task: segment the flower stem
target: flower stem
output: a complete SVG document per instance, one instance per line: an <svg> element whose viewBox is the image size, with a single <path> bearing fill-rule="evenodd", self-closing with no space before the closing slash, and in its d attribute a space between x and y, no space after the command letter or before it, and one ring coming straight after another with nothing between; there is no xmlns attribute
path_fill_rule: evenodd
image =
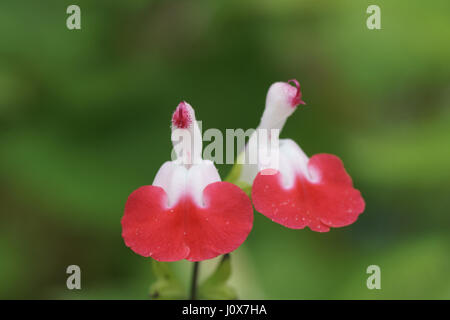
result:
<svg viewBox="0 0 450 320"><path fill-rule="evenodd" d="M191 286L190 299L192 300L196 300L197 288L197 281L198 277L199 267L200 262L196 261L194 264L192 277Z"/></svg>

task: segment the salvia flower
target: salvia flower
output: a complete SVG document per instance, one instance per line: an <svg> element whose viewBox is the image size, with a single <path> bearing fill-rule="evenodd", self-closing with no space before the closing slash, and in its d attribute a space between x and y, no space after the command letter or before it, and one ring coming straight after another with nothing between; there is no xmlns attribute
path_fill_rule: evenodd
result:
<svg viewBox="0 0 450 320"><path fill-rule="evenodd" d="M245 241L252 227L253 221L253 211L250 199L239 187L227 182L222 182L213 162L201 159L202 145L200 132L193 109L187 102L180 102L172 117L172 139L176 156L175 160L165 162L159 170L151 186L143 186L133 192L128 198L122 220L122 235L127 246L140 255L153 258L160 261L174 261L182 259L197 261L208 259L233 251Z"/></svg>
<svg viewBox="0 0 450 320"><path fill-rule="evenodd" d="M262 163L258 161L257 165L245 165L242 170L241 180L252 185L252 199L256 210L274 221L288 228L301 229L307 226L313 231L326 232L332 227L342 227L353 223L364 210L365 203L359 191L353 188L352 180L346 171L341 160L337 156L329 154L317 154L309 158L302 150L297 143L290 139L280 139L276 152L268 152L270 139L279 137L270 135L267 143L259 141L255 144L250 144L257 132L263 130L282 129L288 117L295 111L297 106L304 103L301 99L300 85L297 80L290 80L295 86L285 82L274 83L269 89L267 96L265 109L257 130L250 139L247 148L258 148L258 154L265 153L272 157L268 162Z"/></svg>

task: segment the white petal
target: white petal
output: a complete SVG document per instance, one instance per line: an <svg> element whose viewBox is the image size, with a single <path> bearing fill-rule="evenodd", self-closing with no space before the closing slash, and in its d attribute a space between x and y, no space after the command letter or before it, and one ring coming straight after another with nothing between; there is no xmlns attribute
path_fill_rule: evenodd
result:
<svg viewBox="0 0 450 320"><path fill-rule="evenodd" d="M295 172L303 172L307 175L306 167L308 159L299 146L291 140L279 140L279 148L274 150L274 144L275 138L278 142L278 137L287 119L296 109L297 105L302 104L300 86L297 80L294 79L289 81L294 83L295 87L286 82L277 82L271 85L267 93L265 109L259 125L256 131L249 140L249 142L246 147L246 154L258 154L257 165L247 160L243 166L241 171L240 180L252 185L254 179L259 171L270 168L280 170L283 176L283 184L286 186L292 185L294 180ZM268 142L261 140L260 132L270 130L270 138Z"/></svg>
<svg viewBox="0 0 450 320"><path fill-rule="evenodd" d="M221 181L219 174L213 163L208 160L202 160L202 162L193 165L188 169L183 165L181 165L174 161L169 161L163 164L159 170L154 180L153 185L158 186L164 189L168 197L168 207L172 207L177 203L179 199L185 196L190 196L198 206L203 206L203 191L206 186L214 182Z"/></svg>
<svg viewBox="0 0 450 320"><path fill-rule="evenodd" d="M215 167L213 162L209 160L203 160L200 164L195 164L189 168L187 178L187 191L193 198L196 204L200 206L204 206L203 197L203 191L205 187L214 182L221 181L220 175Z"/></svg>
<svg viewBox="0 0 450 320"><path fill-rule="evenodd" d="M283 186L288 188L294 185L295 177L299 174L303 176L309 180L311 180L310 175L308 172L307 166L309 159L297 143L290 139L281 139L280 142L280 148L279 157L280 155L279 170L281 174Z"/></svg>
<svg viewBox="0 0 450 320"><path fill-rule="evenodd" d="M176 204L180 197L184 195L186 191L187 170L184 166L177 163L173 161L167 161L162 165L157 174L153 182L153 186L158 186L164 189L168 197L168 206L171 207Z"/></svg>
<svg viewBox="0 0 450 320"><path fill-rule="evenodd" d="M292 105L292 98L297 94L297 88L296 88L285 82L277 82L272 84L267 93L265 109L259 126L261 128L275 128L282 129L286 120L296 109L296 105Z"/></svg>
<svg viewBox="0 0 450 320"><path fill-rule="evenodd" d="M312 180L307 168L307 166L309 159L300 147L291 139L281 139L279 142L279 148L278 152L262 145L258 149L259 159L261 159L261 153L265 153L269 156L265 163L260 162L256 165L243 165L241 173L240 180L252 185L254 179L259 172L265 169L275 169L281 173L283 187L288 188L294 185L295 177L300 174L306 178Z"/></svg>

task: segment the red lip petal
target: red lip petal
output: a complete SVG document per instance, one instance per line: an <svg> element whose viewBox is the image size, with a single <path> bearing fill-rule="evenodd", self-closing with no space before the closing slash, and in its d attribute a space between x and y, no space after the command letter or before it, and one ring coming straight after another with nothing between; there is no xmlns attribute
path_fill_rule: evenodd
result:
<svg viewBox="0 0 450 320"><path fill-rule="evenodd" d="M227 182L215 182L206 187L203 194L206 207L198 207L188 195L182 199L172 208L166 208L167 198L165 191L161 187L151 186L144 186L136 190L129 196L122 221L122 235L127 246L140 255L153 258L160 261L176 261L182 259L197 261L214 258L219 255L231 252L236 249L245 241L253 225L253 211L250 199L239 187Z"/></svg>
<svg viewBox="0 0 450 320"><path fill-rule="evenodd" d="M252 189L252 199L256 210L276 222L289 228L301 229L307 226L313 231L326 232L332 227L342 227L353 223L364 210L365 203L359 191L353 188L351 177L346 172L342 162L338 157L328 154L320 154L312 156L308 163L308 171L312 173L314 182L309 181L305 177L298 175L292 188L284 189L280 182L282 177L279 172L274 175L262 175L260 172L254 181Z"/></svg>

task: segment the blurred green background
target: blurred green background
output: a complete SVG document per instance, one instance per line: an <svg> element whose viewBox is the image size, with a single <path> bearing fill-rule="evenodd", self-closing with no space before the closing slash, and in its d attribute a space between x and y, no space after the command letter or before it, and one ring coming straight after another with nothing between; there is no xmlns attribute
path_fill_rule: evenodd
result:
<svg viewBox="0 0 450 320"><path fill-rule="evenodd" d="M151 184L160 165L170 157L170 117L180 99L192 104L205 128L255 128L262 113L267 90L272 82L296 78L300 81L307 106L295 111L281 135L296 140L308 155L324 152L340 155L368 206L355 224L323 234L283 228L256 212L254 228L245 244L232 254L232 284L242 299L339 299L450 298L450 169L450 1L362 1L241 0L153 1L149 0L45 1L5 0L0 5L0 298L85 299L146 299L152 278L150 259L136 255L122 243L120 221L127 196L139 186ZM82 267L82 291L66 289L66 266L74 264ZM82 29L71 31L66 28L66 9L71 3L81 6ZM366 268L373 263L381 267L381 290L366 289ZM380 5L382 30L368 30L366 8L371 4ZM193 264L185 261L172 263L180 277L186 282ZM201 265L201 277L207 276L217 259ZM224 178L231 166L220 165L219 171Z"/></svg>

